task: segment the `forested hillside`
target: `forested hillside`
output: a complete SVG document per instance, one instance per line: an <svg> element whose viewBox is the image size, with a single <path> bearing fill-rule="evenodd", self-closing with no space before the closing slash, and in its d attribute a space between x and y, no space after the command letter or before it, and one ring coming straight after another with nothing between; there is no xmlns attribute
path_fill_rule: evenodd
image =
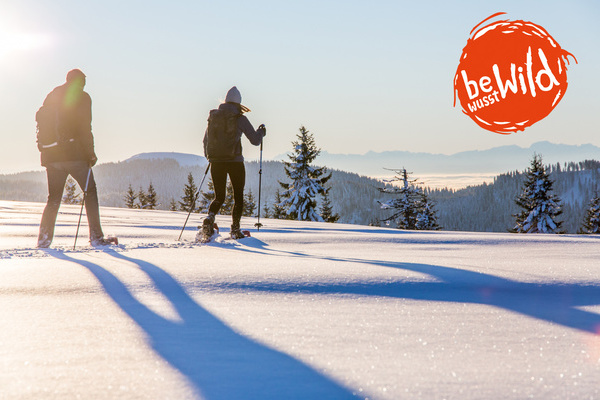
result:
<svg viewBox="0 0 600 400"><path fill-rule="evenodd" d="M522 189L524 173L519 171L498 175L491 184L483 184L456 191L447 189L437 190L429 190L428 193L436 203L439 214L439 222L445 230L500 232L506 231L514 226L515 222L513 215L519 210L514 201ZM600 161L584 161L579 163L557 164L549 166L550 178L554 181L553 193L559 196L563 203L563 213L558 219L564 221L563 226L567 233L576 233L581 226L586 209L595 192L600 191Z"/></svg>
<svg viewBox="0 0 600 400"><path fill-rule="evenodd" d="M133 159L128 161L103 164L94 167L94 172L97 183L100 202L101 206L126 207L124 198L130 184L135 191L146 190L151 182L158 195L159 209L167 209L172 199L178 201L182 197L188 174L193 173L196 185L200 184L206 169L200 166L181 166L175 159ZM375 201L381 197L377 190L382 184L377 180L351 173L333 170L333 176L328 185L332 187L330 196L335 212L341 215L340 222L359 224L368 224L372 219L383 216ZM0 175L0 199L24 201L45 201L47 193L45 172L27 172L8 175ZM276 190L280 188L278 181L286 181L283 163L276 161L264 161L262 181L262 209L266 203L270 207L274 202ZM259 164L255 162L245 162L246 170L246 191L250 190L258 200ZM207 191L210 174L202 188Z"/></svg>
<svg viewBox="0 0 600 400"><path fill-rule="evenodd" d="M474 186L459 190L443 189L426 189L427 194L434 201L438 216L438 223L446 230L504 232L513 227L515 222L513 215L518 211L514 200L521 190L524 172L514 171L496 177L493 183ZM137 159L115 163L101 164L94 168L99 190L100 203L104 206L125 207L124 197L130 183L134 190L146 190L151 182L158 195L159 209L168 209L171 200L180 200L188 174L192 173L198 186L206 169L200 166L182 166L174 159L153 160ZM326 185L331 186L330 197L334 212L341 215L339 222L367 225L389 214L389 211L380 210L377 201L390 199L377 190L384 185L380 181L352 173L332 170L333 177ZM562 199L564 213L558 218L564 221L563 228L569 233L576 233L581 225L586 208L595 191L600 190L600 161L585 161L580 163L558 164L550 166L551 178L554 182L554 192ZM0 176L0 199L44 202L47 195L45 172L27 172ZM266 160L263 164L262 195L262 205L272 206L279 183L287 179L282 162ZM251 190L258 199L258 176L259 166L257 162L246 162L246 190ZM208 186L205 181L204 190ZM418 178L418 172L413 177Z"/></svg>

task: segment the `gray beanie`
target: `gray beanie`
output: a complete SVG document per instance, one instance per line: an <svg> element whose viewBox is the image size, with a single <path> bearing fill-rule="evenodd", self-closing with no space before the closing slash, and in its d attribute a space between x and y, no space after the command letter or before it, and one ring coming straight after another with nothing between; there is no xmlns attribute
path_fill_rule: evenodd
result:
<svg viewBox="0 0 600 400"><path fill-rule="evenodd" d="M225 100L225 102L235 103L237 104L241 104L241 95L238 89L234 85L227 93Z"/></svg>

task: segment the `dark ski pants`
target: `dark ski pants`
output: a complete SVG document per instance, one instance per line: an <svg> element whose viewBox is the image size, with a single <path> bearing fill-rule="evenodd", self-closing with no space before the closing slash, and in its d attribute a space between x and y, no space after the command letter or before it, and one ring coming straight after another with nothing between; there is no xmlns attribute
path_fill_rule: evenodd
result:
<svg viewBox="0 0 600 400"><path fill-rule="evenodd" d="M232 213L232 217L233 223L239 224L243 211L245 179L245 167L243 162L213 162L211 165L211 175L215 193L215 197L209 207L209 213L218 214L226 196L227 174L229 176L233 189L234 201L234 205Z"/></svg>
<svg viewBox="0 0 600 400"><path fill-rule="evenodd" d="M61 202L66 181L70 174L78 183L82 191L85 189L88 172L90 168L87 162L81 161L69 161L67 162L57 162L51 163L46 166L47 171L48 189L49 194L47 203L43 213L39 232L38 243L45 243L50 244L53 240L55 224ZM103 237L103 234L100 222L98 196L92 171L89 176L89 180L85 197L85 206L89 229L89 234L92 241Z"/></svg>

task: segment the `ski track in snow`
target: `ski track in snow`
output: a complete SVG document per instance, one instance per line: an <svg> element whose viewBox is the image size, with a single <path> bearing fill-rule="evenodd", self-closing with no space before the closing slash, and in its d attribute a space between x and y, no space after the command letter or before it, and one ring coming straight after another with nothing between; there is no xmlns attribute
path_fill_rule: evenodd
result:
<svg viewBox="0 0 600 400"><path fill-rule="evenodd" d="M0 259L23 258L34 258L55 257L59 254L82 254L103 253L107 251L122 252L145 249L188 249L199 248L207 246L220 247L239 247L252 241L251 237L237 240L218 234L209 243L201 243L193 241L179 241L174 243L158 242L143 242L124 245L112 245L103 247L81 246L74 248L71 246L52 246L48 249L32 248L22 248L6 250L0 250ZM244 243L240 243L243 239Z"/></svg>
<svg viewBox="0 0 600 400"><path fill-rule="evenodd" d="M142 242L141 243L124 245L112 245L100 248L96 247L80 247L73 249L73 246L53 246L49 249L29 248L6 250L0 250L0 259L23 258L31 258L54 257L59 253L68 254L81 254L102 253L107 251L124 252L142 249L188 249L211 245L216 243L212 243L202 244L194 242L161 243L157 242L150 242L146 243ZM237 245L230 240L220 239L217 243L234 246Z"/></svg>

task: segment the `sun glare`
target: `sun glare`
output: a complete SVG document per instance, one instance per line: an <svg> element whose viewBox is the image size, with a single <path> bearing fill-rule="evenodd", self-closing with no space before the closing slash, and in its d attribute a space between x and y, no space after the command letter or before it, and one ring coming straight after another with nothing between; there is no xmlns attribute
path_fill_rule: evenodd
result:
<svg viewBox="0 0 600 400"><path fill-rule="evenodd" d="M6 62L10 57L48 47L53 43L53 38L47 34L28 32L11 31L0 29L0 62Z"/></svg>

